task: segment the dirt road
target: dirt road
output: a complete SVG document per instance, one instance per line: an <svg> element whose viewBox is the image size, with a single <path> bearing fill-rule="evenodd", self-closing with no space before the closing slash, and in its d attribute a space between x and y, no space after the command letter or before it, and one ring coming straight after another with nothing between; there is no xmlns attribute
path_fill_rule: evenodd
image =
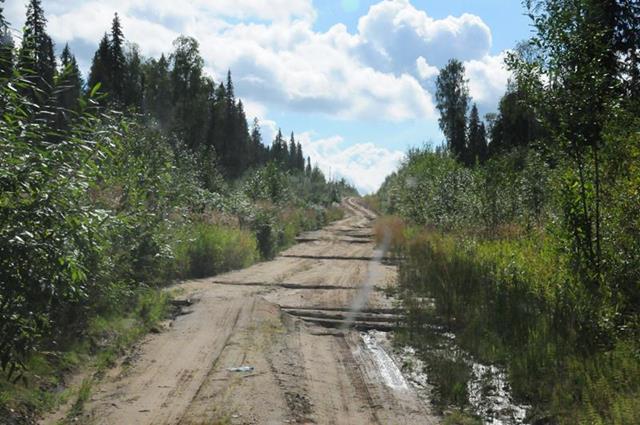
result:
<svg viewBox="0 0 640 425"><path fill-rule="evenodd" d="M245 270L181 284L181 297L195 302L164 331L147 337L130 357L95 386L80 423L113 424L349 424L434 424L438 421L397 372L383 352L366 344L359 330L388 328L396 318L392 303L381 290L396 281L396 268L372 260L376 255L371 229L372 213L349 198L345 203L347 217L319 231L306 234L300 238L301 242L272 261L258 264ZM251 370L240 373L229 369L249 365ZM348 312L354 304L362 309L356 314ZM345 322L355 324L356 328L344 328Z"/></svg>

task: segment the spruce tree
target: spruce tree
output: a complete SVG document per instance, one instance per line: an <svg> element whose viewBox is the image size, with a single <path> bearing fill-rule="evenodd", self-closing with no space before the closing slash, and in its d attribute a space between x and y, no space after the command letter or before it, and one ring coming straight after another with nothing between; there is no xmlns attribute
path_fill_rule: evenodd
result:
<svg viewBox="0 0 640 425"><path fill-rule="evenodd" d="M300 172L304 172L305 166L305 161L304 159L302 147L300 143L298 141L297 146L296 167L296 169L300 171Z"/></svg>
<svg viewBox="0 0 640 425"><path fill-rule="evenodd" d="M287 168L288 166L289 157L288 146L286 141L282 136L280 133L280 156L279 161L282 166L282 167Z"/></svg>
<svg viewBox="0 0 640 425"><path fill-rule="evenodd" d="M58 88L58 104L65 110L75 110L78 105L78 99L80 98L83 84L81 74L75 57L71 52L68 44L66 44L60 56L61 68L59 73Z"/></svg>
<svg viewBox="0 0 640 425"><path fill-rule="evenodd" d="M263 149L262 142L262 136L259 122L258 118L254 118L250 138L250 146L249 165L257 165L263 163L264 161L262 153Z"/></svg>
<svg viewBox="0 0 640 425"><path fill-rule="evenodd" d="M307 162L306 166L305 173L307 176L311 176L312 170L310 159L309 155L307 158Z"/></svg>
<svg viewBox="0 0 640 425"><path fill-rule="evenodd" d="M158 60L152 59L143 64L144 91L143 92L143 111L155 117L162 128L166 129L169 124L171 114L172 104L171 94L172 94L171 82L169 74L169 62L163 53Z"/></svg>
<svg viewBox="0 0 640 425"><path fill-rule="evenodd" d="M480 122L480 133L479 138L480 142L479 146L478 157L481 163L484 163L488 158L488 148L487 133L486 128L484 122Z"/></svg>
<svg viewBox="0 0 640 425"><path fill-rule="evenodd" d="M125 77L127 61L126 60L124 50L124 37L119 17L117 13L115 13L112 23L109 61L109 67L111 86L111 95L113 100L121 104L124 103Z"/></svg>
<svg viewBox="0 0 640 425"><path fill-rule="evenodd" d="M297 146L295 140L294 134L292 131L290 138L288 153L289 153L288 160L288 168L291 170L295 170L296 166L297 152Z"/></svg>
<svg viewBox="0 0 640 425"><path fill-rule="evenodd" d="M272 144L271 155L272 155L271 159L276 162L281 162L283 155L283 138L282 133L280 128Z"/></svg>
<svg viewBox="0 0 640 425"><path fill-rule="evenodd" d="M228 70L227 77L226 85L225 89L227 98L227 102L231 104L235 102L235 92L234 85L233 85L231 72L232 71Z"/></svg>
<svg viewBox="0 0 640 425"><path fill-rule="evenodd" d="M207 113L209 109L207 100L208 94L205 88L203 74L204 61L200 55L198 42L192 37L181 36L173 42L175 49L171 56L172 68L171 72L173 111L171 130L184 140L189 147L195 152L206 143L208 126ZM219 157L223 157L227 150L218 151Z"/></svg>
<svg viewBox="0 0 640 425"><path fill-rule="evenodd" d="M227 79L225 89L225 102L224 129L223 142L224 146L223 151L221 154L223 158L223 164L228 168L231 166L231 159L234 154L235 143L236 136L235 131L236 119L236 109L234 87L230 69L227 74Z"/></svg>
<svg viewBox="0 0 640 425"><path fill-rule="evenodd" d="M26 21L24 27L22 44L19 55L19 60L21 69L28 74L38 89L46 94L50 92L53 86L56 68L56 63L52 39L46 32L46 18L41 4L41 0L30 0L27 7ZM31 91L32 97L38 97L35 91Z"/></svg>
<svg viewBox="0 0 640 425"><path fill-rule="evenodd" d="M216 150L219 156L224 156L226 151L225 126L227 104L226 99L226 90L224 84L221 82L215 90L212 108L212 116L210 126L210 137L214 144Z"/></svg>
<svg viewBox="0 0 640 425"><path fill-rule="evenodd" d="M247 144L249 137L249 133L243 104L241 100L238 100L235 109L233 140L233 148L231 157L229 160L230 172L232 176L240 176L247 166L249 162L247 157L248 155L248 148Z"/></svg>
<svg viewBox="0 0 640 425"><path fill-rule="evenodd" d="M8 24L4 17L3 10L3 6L4 0L0 0L0 79L10 77L13 69L13 52L14 46L13 39L9 30Z"/></svg>
<svg viewBox="0 0 640 425"><path fill-rule="evenodd" d="M507 86L507 91L501 99L498 108L498 113L491 128L491 138L490 151L492 155L502 151L508 151L518 146L528 146L534 141L543 137L543 130L536 116L535 112L527 95L517 84L512 82Z"/></svg>
<svg viewBox="0 0 640 425"><path fill-rule="evenodd" d="M143 101L144 81L144 72L142 66L142 61L140 55L138 45L132 44L128 46L125 55L125 74L123 84L122 102L125 107L132 107L136 109L142 108Z"/></svg>
<svg viewBox="0 0 640 425"><path fill-rule="evenodd" d="M465 161L467 165L472 165L478 162L483 162L486 151L486 138L484 126L480 120L477 105L473 104L470 114L469 120L468 137L468 146L466 152Z"/></svg>
<svg viewBox="0 0 640 425"><path fill-rule="evenodd" d="M111 54L110 45L108 35L105 33L99 44L99 46L93 58L88 81L88 90L90 91L99 83L101 86L100 91L104 93L110 93L112 87L110 74Z"/></svg>

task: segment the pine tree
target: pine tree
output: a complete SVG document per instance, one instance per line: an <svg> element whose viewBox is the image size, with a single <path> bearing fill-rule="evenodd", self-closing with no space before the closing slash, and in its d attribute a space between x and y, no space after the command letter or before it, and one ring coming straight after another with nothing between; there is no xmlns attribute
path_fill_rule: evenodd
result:
<svg viewBox="0 0 640 425"><path fill-rule="evenodd" d="M10 33L8 24L4 17L3 10L3 6L4 0L0 0L0 79L10 77L13 69L13 52L14 46L13 39Z"/></svg>
<svg viewBox="0 0 640 425"><path fill-rule="evenodd" d="M108 35L105 33L99 44L99 46L93 58L88 81L88 89L91 90L98 84L100 84L100 91L104 93L110 93L112 88L110 66L111 62L111 53Z"/></svg>
<svg viewBox="0 0 640 425"><path fill-rule="evenodd" d="M305 173L307 176L311 176L312 170L311 163L309 155L307 158L307 162L306 166Z"/></svg>
<svg viewBox="0 0 640 425"><path fill-rule="evenodd" d="M46 32L46 19L41 4L41 0L30 0L27 7L26 21L24 27L22 44L19 55L19 60L21 69L29 74L31 79L35 82L36 87L45 94L49 93L52 89L56 70L56 63L52 39ZM32 91L32 97L38 97L36 91Z"/></svg>
<svg viewBox="0 0 640 425"><path fill-rule="evenodd" d="M439 125L445 136L448 148L458 159L464 161L466 153L466 115L468 107L469 97L469 91L465 77L465 69L463 64L459 61L455 59L451 59L447 65L441 70L436 82L436 95L437 107L440 113Z"/></svg>
<svg viewBox="0 0 640 425"><path fill-rule="evenodd" d="M111 91L112 99L118 103L124 104L125 76L127 63L124 51L124 37L119 17L117 13L115 13L112 23L111 34L110 53L109 57L110 61L109 66L111 86Z"/></svg>

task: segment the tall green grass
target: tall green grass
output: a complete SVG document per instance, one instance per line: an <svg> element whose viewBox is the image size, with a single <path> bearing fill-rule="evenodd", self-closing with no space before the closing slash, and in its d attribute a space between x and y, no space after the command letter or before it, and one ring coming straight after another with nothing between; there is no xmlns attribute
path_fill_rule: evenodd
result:
<svg viewBox="0 0 640 425"><path fill-rule="evenodd" d="M533 405L532 420L549 420L563 424L634 424L640 414L640 345L636 339L603 336L592 326L594 312L588 307L592 305L581 285L573 281L564 258L544 235L533 233L526 237L491 240L411 228L406 231L407 241L401 249L404 259L400 267L400 295L407 307L407 321L412 338L427 338L424 323L436 320L455 331L462 346L483 361L500 363L507 368L515 395L524 402ZM418 300L431 296L435 301L435 320L428 306ZM459 401L451 394L452 401Z"/></svg>
<svg viewBox="0 0 640 425"><path fill-rule="evenodd" d="M203 222L186 225L179 231L174 252L174 259L173 272L174 276L180 279L193 278L200 278L210 276L231 270L243 268L253 264L259 257L256 238L250 231Z"/></svg>

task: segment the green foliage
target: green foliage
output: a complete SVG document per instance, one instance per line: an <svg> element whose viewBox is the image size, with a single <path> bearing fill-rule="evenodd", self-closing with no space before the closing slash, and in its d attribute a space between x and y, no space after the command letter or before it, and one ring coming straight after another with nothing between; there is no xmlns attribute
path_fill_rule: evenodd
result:
<svg viewBox="0 0 640 425"><path fill-rule="evenodd" d="M421 224L435 225L444 229L479 228L485 232L493 233L507 231L506 227L513 225L532 227L543 221L551 201L547 186L552 173L539 154L532 150L516 150L505 155L488 160L483 166L472 169L464 167L446 153L425 149L409 151L405 162L399 171L386 179L378 194L382 210L391 214L399 214Z"/></svg>
<svg viewBox="0 0 640 425"><path fill-rule="evenodd" d="M602 344L593 330L593 313L589 308L589 294L571 274L571 269L549 241L540 236L521 239L481 240L442 235L437 233L413 230L403 252L406 260L400 267L401 296L407 308L407 321L412 337L408 340L424 350L429 349L431 337L423 322L437 320L428 313L430 308L416 303L415 298L434 297L437 316L458 333L458 343L484 361L506 364L514 394L537 407L532 413L534 418L553 417L562 423L593 423L626 424L638 411L634 402L640 394L640 375L637 339L624 339L611 346ZM448 401L455 405L454 378L449 382L437 380L439 391L448 395ZM446 376L458 376L452 372Z"/></svg>
<svg viewBox="0 0 640 425"><path fill-rule="evenodd" d="M5 107L0 127L0 223L0 323L0 366L11 374L23 365L26 357L37 345L37 341L48 329L54 314L88 297L88 290L95 277L88 272L97 268L104 245L104 224L109 214L102 210L91 208L88 192L91 183L101 175L100 165L105 162L114 146L110 138L94 133L97 120L85 114L70 131L60 136L40 117L56 113L55 105L43 105L35 110L10 84L2 88L2 103ZM30 89L31 83L15 80L14 84Z"/></svg>
<svg viewBox="0 0 640 425"><path fill-rule="evenodd" d="M465 163L468 163L466 127L467 119L466 115L469 107L469 94L468 83L465 77L465 69L463 64L459 61L455 59L451 59L445 67L441 70L436 82L436 95L437 107L440 112L441 116L439 120L440 127L445 136L448 148L455 157Z"/></svg>
<svg viewBox="0 0 640 425"><path fill-rule="evenodd" d="M637 70L628 68L638 53L628 51L629 32L640 27L640 14L631 12L626 2L543 0L526 2L536 33L532 40L511 53L508 63L514 73L514 81L500 103L500 112L492 124L491 160L471 170L462 168L446 154L413 150L399 171L388 179L379 194L382 209L431 228L431 232L413 231L400 253L405 260L400 268L401 296L409 311L408 326L422 339L425 321L435 320L416 299L434 297L436 318L455 330L463 347L484 360L506 365L515 394L534 406L530 419L563 423L633 423L639 415L640 375L638 357L640 288L638 269L640 244L639 176L638 100L627 97L637 84Z"/></svg>
<svg viewBox="0 0 640 425"><path fill-rule="evenodd" d="M254 263L258 258L257 242L253 234L245 230L231 228L200 222L201 223L188 224L182 229L177 232L179 239L174 251L175 259L175 275L180 279L205 277L236 269L244 268Z"/></svg>
<svg viewBox="0 0 640 425"><path fill-rule="evenodd" d="M134 46L123 52L123 35L116 16L110 37L105 35L92 64L88 96L80 94L81 77L69 48L63 49L61 72L53 79L35 69L24 70L25 61L54 63L34 47L48 47L41 2L32 0L21 61L14 69L12 49L7 50L12 71L0 74L0 362L0 414L7 412L6 405L23 417L54 405L60 398L48 393L62 383L62 375L90 355L99 368L106 367L167 314L167 296L155 288L177 279L202 277L247 266L261 258L272 258L278 251L292 244L301 231L316 229L341 215L333 204L355 190L344 181L328 183L318 167L305 174L302 150L292 136L286 164L269 163L269 150L262 144L257 126L250 141L242 104L234 95L230 73L226 86L216 87L203 73L196 40L181 37L170 60L144 61ZM14 381L21 377L35 383L35 390ZM107 110L107 106L134 108L124 113ZM5 33L4 21L0 19L0 37ZM153 116L136 115L136 107ZM224 179L246 174L236 182Z"/></svg>

